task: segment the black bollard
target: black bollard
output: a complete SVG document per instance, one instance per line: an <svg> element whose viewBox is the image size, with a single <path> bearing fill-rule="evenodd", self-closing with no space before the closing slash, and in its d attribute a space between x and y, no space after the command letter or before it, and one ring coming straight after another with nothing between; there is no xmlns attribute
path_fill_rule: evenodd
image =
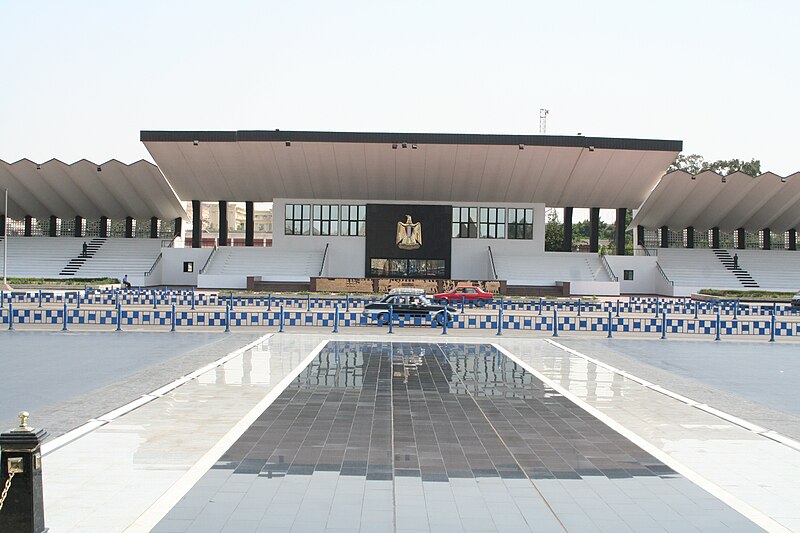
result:
<svg viewBox="0 0 800 533"><path fill-rule="evenodd" d="M47 434L44 430L27 427L28 412L20 412L20 426L0 434L0 495L5 497L0 499L0 531L6 532L37 533L46 533L43 501L41 456L40 447Z"/></svg>

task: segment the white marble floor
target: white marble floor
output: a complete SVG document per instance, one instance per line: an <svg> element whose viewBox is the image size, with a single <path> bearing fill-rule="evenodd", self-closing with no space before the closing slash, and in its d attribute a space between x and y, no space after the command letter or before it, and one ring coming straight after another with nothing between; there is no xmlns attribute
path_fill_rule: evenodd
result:
<svg viewBox="0 0 800 533"><path fill-rule="evenodd" d="M233 355L220 365L210 365L189 376L180 386L159 391L151 401L44 455L45 519L52 531L149 531L193 485L311 359L326 339L348 340L345 335L275 334L254 348ZM414 336L425 342L494 343L522 365L660 459L769 531L800 531L800 484L800 452L661 392L540 338L446 337L421 333ZM358 335L355 339L362 342L391 340L385 336Z"/></svg>

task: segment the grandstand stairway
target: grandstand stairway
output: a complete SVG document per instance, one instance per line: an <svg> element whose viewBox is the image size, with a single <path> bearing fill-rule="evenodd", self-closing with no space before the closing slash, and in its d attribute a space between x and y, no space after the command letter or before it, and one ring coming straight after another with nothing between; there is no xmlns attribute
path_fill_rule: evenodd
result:
<svg viewBox="0 0 800 533"><path fill-rule="evenodd" d="M78 270L80 268L91 258L95 255L101 246L105 243L106 239L104 238L94 238L87 242L87 253L85 257L81 253L76 257L71 258L65 267L61 271L58 275L65 276L74 276Z"/></svg>
<svg viewBox="0 0 800 533"><path fill-rule="evenodd" d="M723 249L713 249L713 252L726 269L732 272L743 286L747 288L759 288L759 285L747 270L741 268L741 265L734 267L734 262L733 258L727 250Z"/></svg>

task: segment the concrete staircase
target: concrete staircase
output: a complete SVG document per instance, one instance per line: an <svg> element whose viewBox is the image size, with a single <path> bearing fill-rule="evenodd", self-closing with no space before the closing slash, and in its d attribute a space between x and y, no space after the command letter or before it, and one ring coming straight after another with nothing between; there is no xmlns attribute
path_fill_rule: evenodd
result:
<svg viewBox="0 0 800 533"><path fill-rule="evenodd" d="M87 251L86 256L81 255L71 258L65 267L61 271L59 275L64 276L74 276L79 269L90 259L95 255L101 246L105 243L106 239L104 238L94 238L87 242Z"/></svg>
<svg viewBox="0 0 800 533"><path fill-rule="evenodd" d="M726 269L732 272L740 282L743 287L750 288L759 288L759 285L747 270L743 269L740 265L734 266L734 260L730 253L724 249L714 249L713 252Z"/></svg>

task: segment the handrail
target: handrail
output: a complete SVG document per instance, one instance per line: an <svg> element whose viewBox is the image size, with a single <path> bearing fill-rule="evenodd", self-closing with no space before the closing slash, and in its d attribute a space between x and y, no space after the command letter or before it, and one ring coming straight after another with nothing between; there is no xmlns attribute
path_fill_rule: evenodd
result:
<svg viewBox="0 0 800 533"><path fill-rule="evenodd" d="M162 253L159 253L158 257L156 259L150 269L146 272L144 274L145 277L152 275L153 272L156 267L162 259Z"/></svg>
<svg viewBox="0 0 800 533"><path fill-rule="evenodd" d="M657 250L652 250L647 247L644 243L643 243L639 245L644 251L646 256L657 256Z"/></svg>
<svg viewBox="0 0 800 533"><path fill-rule="evenodd" d="M666 281L672 286L674 286L674 281L670 280L656 259L656 265L658 270L661 274L665 281Z"/></svg>
<svg viewBox="0 0 800 533"><path fill-rule="evenodd" d="M492 272L495 280L498 279L497 273L492 251L491 246L488 246L488 250L491 268L492 268Z"/></svg>
<svg viewBox="0 0 800 533"><path fill-rule="evenodd" d="M600 255L601 261L603 265L611 280L615 282L619 281L618 278L613 272L607 260L605 255Z"/></svg>
<svg viewBox="0 0 800 533"><path fill-rule="evenodd" d="M217 250L217 246L215 245L212 250L203 266L198 273L199 274L203 274L209 264L210 261L213 256Z"/></svg>
<svg viewBox="0 0 800 533"><path fill-rule="evenodd" d="M178 235L176 235L171 238L173 239L161 239L161 247L163 248L165 247L170 248L174 247L174 242L178 237Z"/></svg>
<svg viewBox="0 0 800 533"><path fill-rule="evenodd" d="M319 277L321 277L323 273L325 263L328 249L330 243L326 243L325 249L323 255L321 266L319 273Z"/></svg>

